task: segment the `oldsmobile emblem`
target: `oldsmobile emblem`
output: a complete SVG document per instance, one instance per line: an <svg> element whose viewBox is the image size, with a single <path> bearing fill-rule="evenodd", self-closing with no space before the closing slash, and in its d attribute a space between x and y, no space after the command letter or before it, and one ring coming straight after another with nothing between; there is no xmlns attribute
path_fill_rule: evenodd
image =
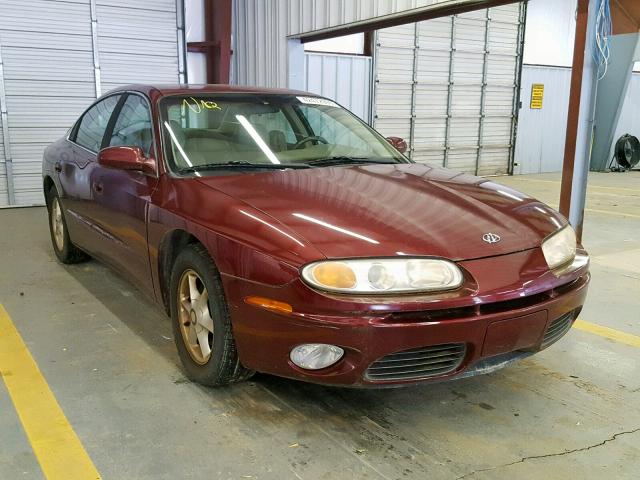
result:
<svg viewBox="0 0 640 480"><path fill-rule="evenodd" d="M490 233L485 233L482 238L483 240L484 241L490 244L492 244L500 242L501 238L499 235L492 233L488 232Z"/></svg>

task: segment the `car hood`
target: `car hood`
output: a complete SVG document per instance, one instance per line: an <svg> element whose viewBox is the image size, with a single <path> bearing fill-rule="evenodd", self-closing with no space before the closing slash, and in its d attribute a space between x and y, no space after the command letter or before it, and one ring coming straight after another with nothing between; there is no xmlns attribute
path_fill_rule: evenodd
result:
<svg viewBox="0 0 640 480"><path fill-rule="evenodd" d="M412 255L427 255L459 260L465 260L505 254L537 247L546 236L564 226L567 220L539 201L486 179L421 164L400 164L328 167L299 170L287 170L201 177L198 181L246 203L268 215L280 226L297 235L301 241L311 244L328 258Z"/></svg>

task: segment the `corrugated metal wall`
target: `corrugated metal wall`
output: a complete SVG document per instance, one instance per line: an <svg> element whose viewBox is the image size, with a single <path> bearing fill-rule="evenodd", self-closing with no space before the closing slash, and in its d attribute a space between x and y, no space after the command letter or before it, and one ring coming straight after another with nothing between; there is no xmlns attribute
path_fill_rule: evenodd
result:
<svg viewBox="0 0 640 480"><path fill-rule="evenodd" d="M287 87L287 36L319 30L326 28L445 2L450 0L234 0L233 8L234 54L232 58L233 77L237 84L282 87Z"/></svg>
<svg viewBox="0 0 640 480"><path fill-rule="evenodd" d="M408 141L411 157L417 161L444 166L476 174L491 175L508 173L511 156L515 121L524 16L524 8L520 3L380 30L377 35L375 67L374 127L386 136L400 136Z"/></svg>
<svg viewBox="0 0 640 480"><path fill-rule="evenodd" d="M516 144L514 173L519 174L554 172L561 171L563 162L571 73L571 68L528 65L523 66L521 101L523 105L520 113L518 125L518 136ZM616 132L615 139L626 133L629 133L640 138L640 73L634 73L629 88L623 107ZM543 108L538 110L530 109L531 87L533 83L545 85Z"/></svg>
<svg viewBox="0 0 640 480"><path fill-rule="evenodd" d="M14 204L43 204L41 170L41 158L45 146L64 134L76 118L97 96L123 83L178 82L182 64L178 50L179 23L181 19L174 0L68 0L57 2L46 0L0 0L0 47L2 55L6 98L6 114L13 172ZM0 206L10 204L6 189L6 179L0 178Z"/></svg>
<svg viewBox="0 0 640 480"><path fill-rule="evenodd" d="M305 53L305 90L333 99L357 115L366 122L370 122L371 92L371 65L372 61L371 57L312 53Z"/></svg>

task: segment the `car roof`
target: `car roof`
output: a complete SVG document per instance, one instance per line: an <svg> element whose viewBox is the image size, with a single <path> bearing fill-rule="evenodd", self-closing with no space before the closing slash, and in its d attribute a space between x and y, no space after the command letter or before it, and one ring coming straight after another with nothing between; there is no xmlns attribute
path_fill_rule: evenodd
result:
<svg viewBox="0 0 640 480"><path fill-rule="evenodd" d="M143 84L132 84L118 87L108 92L109 94L121 91L134 91L143 93L149 96L164 96L185 93L189 94L202 93L239 93L262 94L299 95L314 96L318 95L297 90L232 85L226 84L161 84L157 85Z"/></svg>

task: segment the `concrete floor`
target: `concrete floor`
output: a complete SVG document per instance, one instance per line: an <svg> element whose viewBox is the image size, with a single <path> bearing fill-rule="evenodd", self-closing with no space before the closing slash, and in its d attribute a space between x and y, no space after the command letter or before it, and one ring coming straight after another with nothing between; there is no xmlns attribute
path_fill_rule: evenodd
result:
<svg viewBox="0 0 640 480"><path fill-rule="evenodd" d="M206 389L185 380L174 348L169 320L133 287L96 261L69 267L58 265L51 250L44 208L0 210L0 298L93 462L104 479L181 479L185 478L258 479L484 479L595 478L637 479L640 473L640 349L574 328L562 341L536 356L494 374L447 383L384 391L331 389L258 374L248 382L224 389ZM593 284L581 319L640 336L640 172L591 175L584 243L592 254ZM4 384L0 381L0 479L38 479L43 477ZM540 175L498 179L554 205L558 205L559 175Z"/></svg>

